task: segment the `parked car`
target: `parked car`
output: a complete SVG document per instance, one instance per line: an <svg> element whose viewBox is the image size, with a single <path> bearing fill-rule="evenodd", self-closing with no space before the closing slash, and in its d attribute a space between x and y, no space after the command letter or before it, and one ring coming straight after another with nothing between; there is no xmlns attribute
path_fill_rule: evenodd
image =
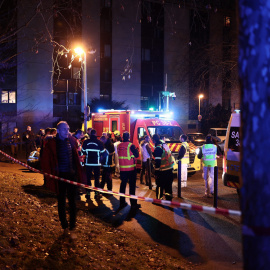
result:
<svg viewBox="0 0 270 270"><path fill-rule="evenodd" d="M196 146L202 146L205 142L205 138L206 136L202 133L188 133L187 136L189 141L193 143Z"/></svg>
<svg viewBox="0 0 270 270"><path fill-rule="evenodd" d="M218 145L221 149L222 152L224 152L224 146L226 137L227 129L228 128L210 128L209 132L207 133L210 134L211 134L212 138L216 141Z"/></svg>

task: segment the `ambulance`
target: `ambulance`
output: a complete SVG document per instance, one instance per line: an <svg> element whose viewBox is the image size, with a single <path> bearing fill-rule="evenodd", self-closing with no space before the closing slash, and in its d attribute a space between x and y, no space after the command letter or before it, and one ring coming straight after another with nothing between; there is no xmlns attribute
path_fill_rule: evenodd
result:
<svg viewBox="0 0 270 270"><path fill-rule="evenodd" d="M174 159L174 172L177 173L178 153L181 146L181 143L179 139L180 135L185 133L176 121L172 119L172 115L171 113L156 111L143 111L121 110L99 110L99 113L92 113L92 126L97 132L97 136L100 137L103 132L110 132L119 131L121 136L127 130L130 134L130 141L140 150L139 144L141 139L146 135L147 135L151 138L150 145L153 152L155 147L152 138L154 134L165 135L165 141L170 148ZM188 173L193 174L201 169L200 161L197 157L196 152L196 146L191 142L189 143L190 153L190 163L188 166ZM141 152L137 162L137 168L140 169L141 165Z"/></svg>
<svg viewBox="0 0 270 270"><path fill-rule="evenodd" d="M230 187L239 189L241 187L240 180L240 169L241 171L240 162L240 131L241 115L239 110L235 110L231 115L228 125L226 137L224 146L223 165L223 173L222 177L224 185Z"/></svg>

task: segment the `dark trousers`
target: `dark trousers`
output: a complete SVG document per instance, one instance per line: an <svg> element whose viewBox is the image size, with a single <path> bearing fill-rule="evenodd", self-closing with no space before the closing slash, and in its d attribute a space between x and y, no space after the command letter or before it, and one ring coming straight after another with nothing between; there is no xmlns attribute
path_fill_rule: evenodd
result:
<svg viewBox="0 0 270 270"><path fill-rule="evenodd" d="M17 158L18 154L18 150L19 146L17 145L11 145L11 153L12 157Z"/></svg>
<svg viewBox="0 0 270 270"><path fill-rule="evenodd" d="M112 171L111 167L103 167L102 172L102 179L100 185L101 188L103 189L105 185L106 184L107 184L107 188L108 190L112 190Z"/></svg>
<svg viewBox="0 0 270 270"><path fill-rule="evenodd" d="M146 183L144 184L148 185L149 179L149 170L148 163L149 161L148 160L145 162L142 161L142 166L140 174L140 182L141 184ZM143 181L143 177L145 174L145 182Z"/></svg>
<svg viewBox="0 0 270 270"><path fill-rule="evenodd" d="M94 183L95 187L100 187L100 181L99 183L100 173L100 166L86 166L87 181L87 185L91 185L92 175L93 171L94 173L94 181L95 181Z"/></svg>
<svg viewBox="0 0 270 270"><path fill-rule="evenodd" d="M68 228L68 222L66 216L66 196L67 196L69 204L69 212L70 218L69 227L71 230L75 228L76 222L76 193L77 187L74 185L61 181L59 181L58 185L59 189L58 200L58 212L61 225L63 229ZM75 180L75 175L73 175L69 173L59 173L59 177L73 181Z"/></svg>
<svg viewBox="0 0 270 270"><path fill-rule="evenodd" d="M136 185L136 168L135 170L129 171L120 171L120 177L121 181L120 188L120 193L125 193L126 189L127 182L129 181L129 194L131 195L135 195ZM136 207L137 204L137 200L135 199L130 199L131 207ZM120 196L120 205L123 205L125 202L125 197Z"/></svg>
<svg viewBox="0 0 270 270"><path fill-rule="evenodd" d="M156 186L157 184L156 191L156 197L157 199L161 199L163 196L164 190L165 192L165 196L166 200L172 200L172 192L173 174L173 169L168 169L170 170L161 171L157 171L155 172L156 176Z"/></svg>

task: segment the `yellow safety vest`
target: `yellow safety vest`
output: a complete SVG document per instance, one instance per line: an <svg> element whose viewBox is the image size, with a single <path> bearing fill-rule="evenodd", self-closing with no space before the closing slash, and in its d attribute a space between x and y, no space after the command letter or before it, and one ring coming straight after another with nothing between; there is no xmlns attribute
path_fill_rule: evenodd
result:
<svg viewBox="0 0 270 270"><path fill-rule="evenodd" d="M190 163L189 156L189 146L187 142L182 142L182 146L184 146L186 150L184 157L181 159L182 164L188 164Z"/></svg>
<svg viewBox="0 0 270 270"><path fill-rule="evenodd" d="M213 144L206 144L202 146L202 159L204 166L209 167L213 167L217 166L216 154L217 152L217 146Z"/></svg>

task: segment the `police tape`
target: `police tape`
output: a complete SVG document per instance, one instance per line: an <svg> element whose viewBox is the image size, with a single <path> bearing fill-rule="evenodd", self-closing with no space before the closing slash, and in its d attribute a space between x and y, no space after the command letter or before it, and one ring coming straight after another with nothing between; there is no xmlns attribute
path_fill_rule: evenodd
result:
<svg viewBox="0 0 270 270"><path fill-rule="evenodd" d="M91 186L76 182L56 176L43 172L28 165L12 157L0 150L1 155L2 154L16 163L17 163L35 172L43 174L52 178L58 180L65 182L88 189L101 192L103 193L115 195L143 201L160 204L163 205L172 206L183 209L189 210L198 211L210 214L218 214L228 216L241 216L241 211L226 209L209 207L205 206L195 205L184 203L175 202L166 200L155 199L147 197L143 197L134 195L126 194L107 190Z"/></svg>

